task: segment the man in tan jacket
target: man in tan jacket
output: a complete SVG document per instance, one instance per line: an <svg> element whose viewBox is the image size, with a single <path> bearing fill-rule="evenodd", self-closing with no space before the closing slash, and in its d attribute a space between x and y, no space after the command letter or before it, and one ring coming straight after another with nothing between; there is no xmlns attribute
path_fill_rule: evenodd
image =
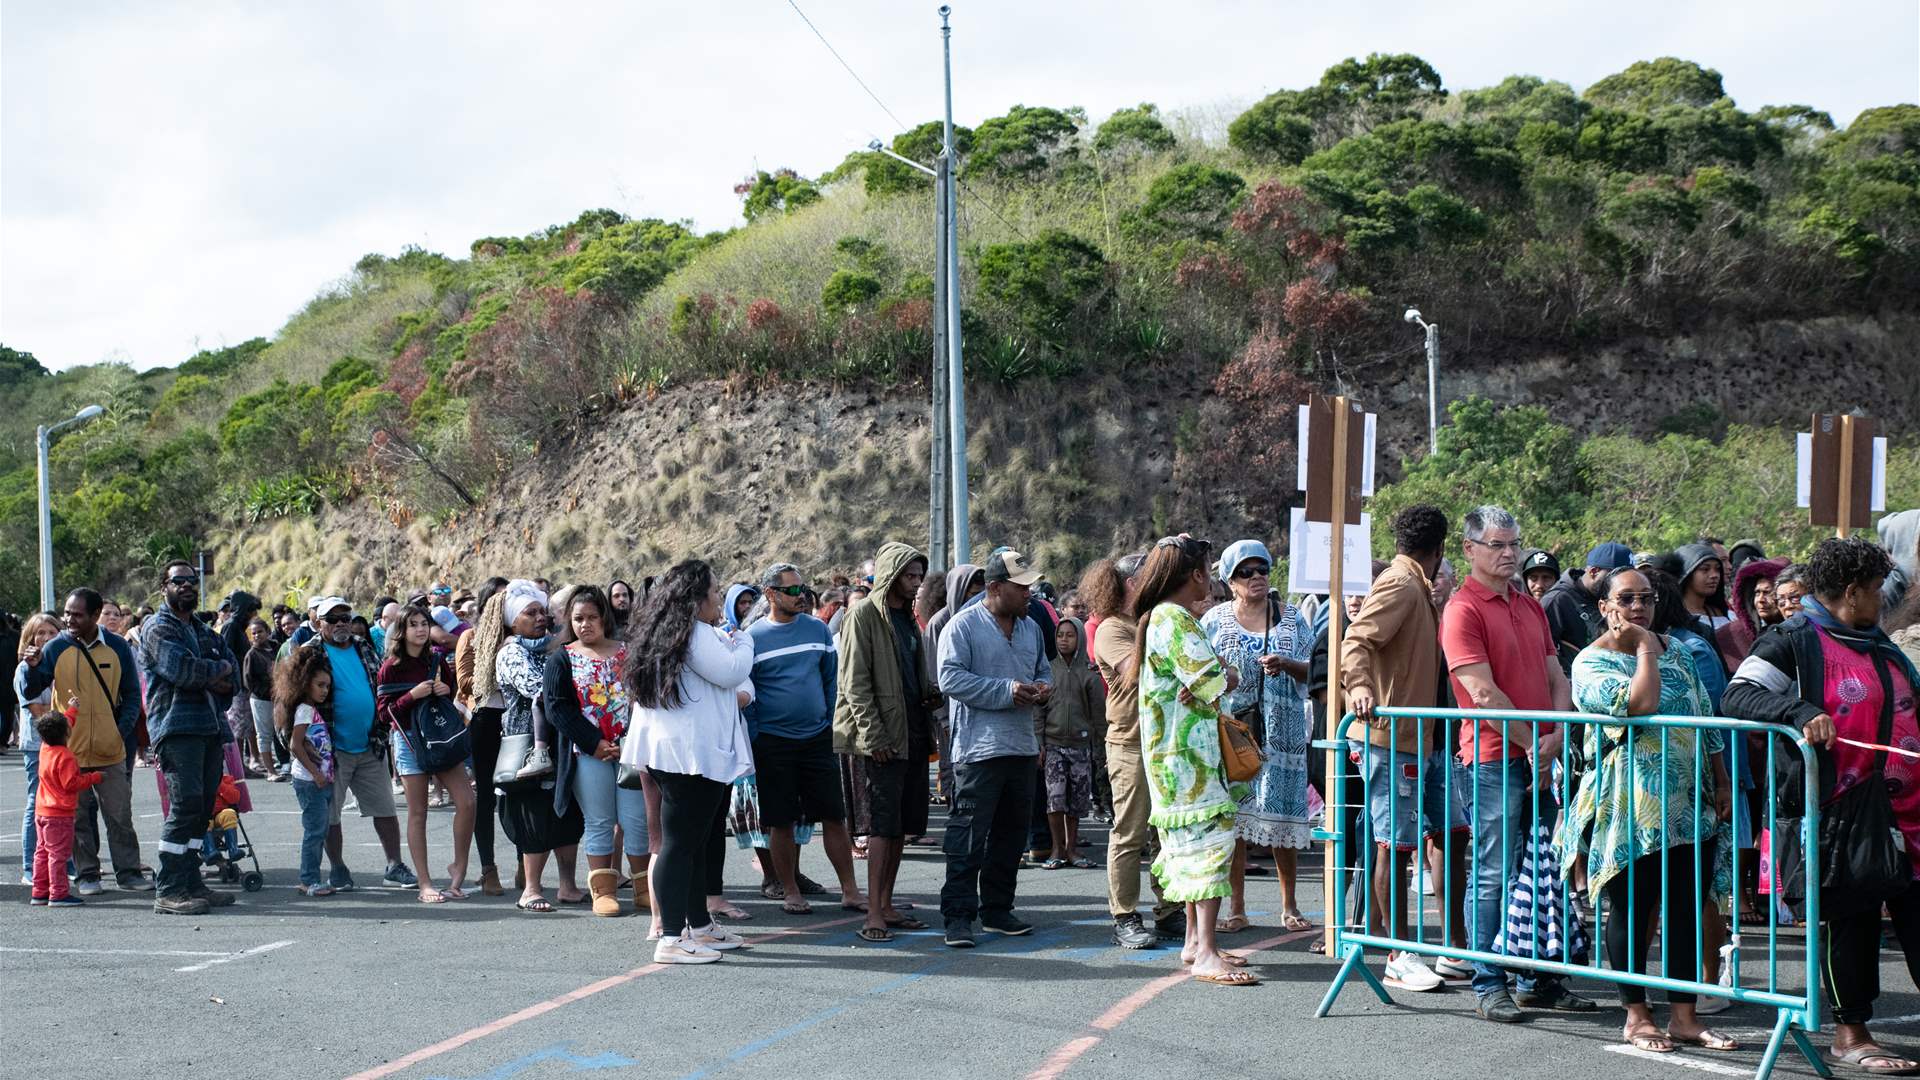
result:
<svg viewBox="0 0 1920 1080"><path fill-rule="evenodd" d="M1432 602L1432 577L1439 567L1450 526L1444 513L1430 505L1414 505L1399 512L1392 524L1397 554L1389 567L1376 577L1342 643L1341 681L1352 714L1366 723L1364 739L1350 740L1360 767L1375 851L1370 922L1391 909L1396 938L1407 938L1406 906L1421 899L1406 893L1410 856L1423 848L1425 840L1453 831L1445 895L1451 945L1466 948L1463 902L1468 845L1465 807L1449 788L1450 768L1431 719L1381 717L1376 707L1432 709L1438 700L1442 671L1438 614ZM1390 953L1385 975L1388 984L1418 992L1439 989L1447 976L1463 980L1472 974L1465 964L1442 958L1439 975L1412 953Z"/></svg>

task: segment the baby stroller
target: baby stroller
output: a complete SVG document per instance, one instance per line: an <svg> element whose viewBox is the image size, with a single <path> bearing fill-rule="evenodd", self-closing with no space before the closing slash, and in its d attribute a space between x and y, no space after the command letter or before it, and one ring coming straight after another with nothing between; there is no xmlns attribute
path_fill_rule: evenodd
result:
<svg viewBox="0 0 1920 1080"><path fill-rule="evenodd" d="M203 866L217 871L222 882L230 884L239 881L246 892L257 892L263 887L264 879L255 852L247 835L239 808L242 798L240 784L228 776L222 776L212 818L201 845ZM242 861L251 861L253 869L241 872Z"/></svg>
<svg viewBox="0 0 1920 1080"><path fill-rule="evenodd" d="M256 853L245 830L242 816L253 808L246 782L235 778L245 776L236 743L229 743L225 748L225 767L214 801L213 814L201 844L202 866L218 869L220 880L225 883L239 882L245 891L256 892L264 886L264 878ZM156 768L155 774L159 789L162 816L168 812L169 804L164 769ZM253 869L242 872L240 863L250 861Z"/></svg>

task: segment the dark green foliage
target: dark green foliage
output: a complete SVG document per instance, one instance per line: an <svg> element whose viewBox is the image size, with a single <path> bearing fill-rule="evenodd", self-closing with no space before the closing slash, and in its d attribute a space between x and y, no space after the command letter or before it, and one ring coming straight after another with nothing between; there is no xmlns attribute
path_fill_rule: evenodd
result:
<svg viewBox="0 0 1920 1080"><path fill-rule="evenodd" d="M1191 163L1174 167L1157 177L1149 187L1138 213L1138 221L1152 232L1206 238L1219 238L1246 187L1245 181L1239 174L1202 163Z"/></svg>
<svg viewBox="0 0 1920 1080"><path fill-rule="evenodd" d="M568 264L560 281L570 290L583 288L628 303L644 295L674 270L690 261L709 241L694 233L686 224L650 219L623 221L603 228Z"/></svg>
<svg viewBox="0 0 1920 1080"><path fill-rule="evenodd" d="M30 353L16 350L0 345L0 386L7 386L36 377L42 377L49 374L46 368Z"/></svg>
<svg viewBox="0 0 1920 1080"><path fill-rule="evenodd" d="M214 350L203 350L181 363L177 370L181 376L196 375L212 378L225 375L240 369L253 361L266 351L270 344L266 338L254 338L235 346Z"/></svg>
<svg viewBox="0 0 1920 1080"><path fill-rule="evenodd" d="M859 172L864 174L863 185L869 195L891 195L930 190L932 178L886 155L870 151L860 151L849 155L839 166L820 177L819 184L825 185ZM895 153L932 168L944 144L944 121L929 121L894 137L890 147ZM962 160L970 153L974 144L974 131L957 123L954 127L955 153Z"/></svg>
<svg viewBox="0 0 1920 1080"><path fill-rule="evenodd" d="M1072 141L1085 117L1078 109L1064 111L1052 108L1015 105L1006 115L983 121L974 132L974 147L962 166L963 175L1016 179L1034 178L1055 165L1072 158L1076 152Z"/></svg>
<svg viewBox="0 0 1920 1080"><path fill-rule="evenodd" d="M1093 314L1104 301L1108 291L1107 259L1096 245L1061 230L1050 230L1030 241L992 245L981 252L976 261L980 293L1036 339L1056 348L1064 348L1071 338L1073 323Z"/></svg>
<svg viewBox="0 0 1920 1080"><path fill-rule="evenodd" d="M842 270L834 272L823 288L821 299L822 304L829 312L845 312L856 308L871 301L880 295L883 287L875 277L857 271Z"/></svg>
<svg viewBox="0 0 1920 1080"><path fill-rule="evenodd" d="M790 169L781 169L771 174L761 170L734 190L744 198L743 215L749 223L767 215L782 213L816 203L821 197L818 186Z"/></svg>
<svg viewBox="0 0 1920 1080"><path fill-rule="evenodd" d="M1283 90L1270 95L1247 110L1230 123L1228 133L1229 145L1247 156L1287 165L1298 164L1312 152L1314 144L1314 126L1307 110L1313 107L1304 92Z"/></svg>
<svg viewBox="0 0 1920 1080"><path fill-rule="evenodd" d="M1705 108L1725 97L1720 72L1670 56L1650 61L1637 61L1619 73L1607 76L1590 86L1584 94L1586 100L1599 106L1632 112L1650 113L1671 105Z"/></svg>
<svg viewBox="0 0 1920 1080"><path fill-rule="evenodd" d="M1151 103L1143 103L1137 107L1118 110L1100 125L1092 141L1093 148L1099 153L1113 155L1136 153L1157 153L1172 150L1177 144L1176 138L1160 119L1157 107Z"/></svg>

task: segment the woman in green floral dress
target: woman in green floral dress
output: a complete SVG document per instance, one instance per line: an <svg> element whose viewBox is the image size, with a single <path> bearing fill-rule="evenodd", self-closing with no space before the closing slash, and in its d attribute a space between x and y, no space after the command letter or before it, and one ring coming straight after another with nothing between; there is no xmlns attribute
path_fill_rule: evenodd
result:
<svg viewBox="0 0 1920 1080"><path fill-rule="evenodd" d="M1727 895L1730 788L1721 758L1722 733L1678 728L1644 728L1629 743L1626 725L1589 725L1584 736L1586 757L1592 762L1554 841L1567 876L1584 855L1591 889L1605 896L1607 961L1613 969L1643 972L1660 918L1664 866L1667 908L1661 967L1668 978L1698 981L1694 928L1704 906L1695 895L1696 858L1700 883L1713 895ZM1581 712L1619 717L1666 715L1711 716L1713 708L1685 649L1673 649L1651 629L1659 594L1644 573L1622 568L1602 581L1600 607L1610 629L1577 656L1572 672L1573 705ZM1671 991L1671 1023L1665 1031L1654 1022L1644 988L1622 984L1618 992L1627 1012L1624 1039L1641 1050L1664 1053L1683 1043L1713 1050L1735 1050L1735 1041L1705 1026L1696 1014L1694 994ZM1708 789L1696 792L1696 775L1710 778Z"/></svg>
<svg viewBox="0 0 1920 1080"><path fill-rule="evenodd" d="M1151 802L1150 822L1160 831L1161 852L1152 869L1167 899L1187 904L1187 937L1181 954L1199 980L1221 985L1253 985L1259 980L1244 969L1246 959L1219 951L1214 940L1220 900L1231 893L1229 875L1235 843L1235 816L1245 785L1229 786L1223 773L1218 728L1220 701L1238 683L1234 671L1220 659L1190 608L1209 596L1209 545L1183 535L1159 540L1140 572L1141 583L1133 613L1141 625L1136 647L1142 747Z"/></svg>

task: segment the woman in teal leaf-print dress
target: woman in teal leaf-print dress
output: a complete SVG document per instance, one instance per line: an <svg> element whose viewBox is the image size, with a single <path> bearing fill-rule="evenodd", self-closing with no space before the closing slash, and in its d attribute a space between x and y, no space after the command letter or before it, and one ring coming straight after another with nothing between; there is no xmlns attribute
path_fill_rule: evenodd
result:
<svg viewBox="0 0 1920 1080"><path fill-rule="evenodd" d="M1229 874L1235 842L1235 816L1245 785L1228 785L1222 767L1218 727L1222 697L1236 685L1237 675L1220 658L1189 608L1209 595L1208 544L1182 536L1160 540L1141 569L1134 615L1143 622L1137 646L1142 751L1151 803L1150 821L1160 832L1161 852L1152 869L1167 899L1187 904L1187 937L1181 954L1199 980L1218 985L1251 985L1259 981L1244 969L1246 959L1219 951L1214 940L1221 899L1231 893Z"/></svg>

